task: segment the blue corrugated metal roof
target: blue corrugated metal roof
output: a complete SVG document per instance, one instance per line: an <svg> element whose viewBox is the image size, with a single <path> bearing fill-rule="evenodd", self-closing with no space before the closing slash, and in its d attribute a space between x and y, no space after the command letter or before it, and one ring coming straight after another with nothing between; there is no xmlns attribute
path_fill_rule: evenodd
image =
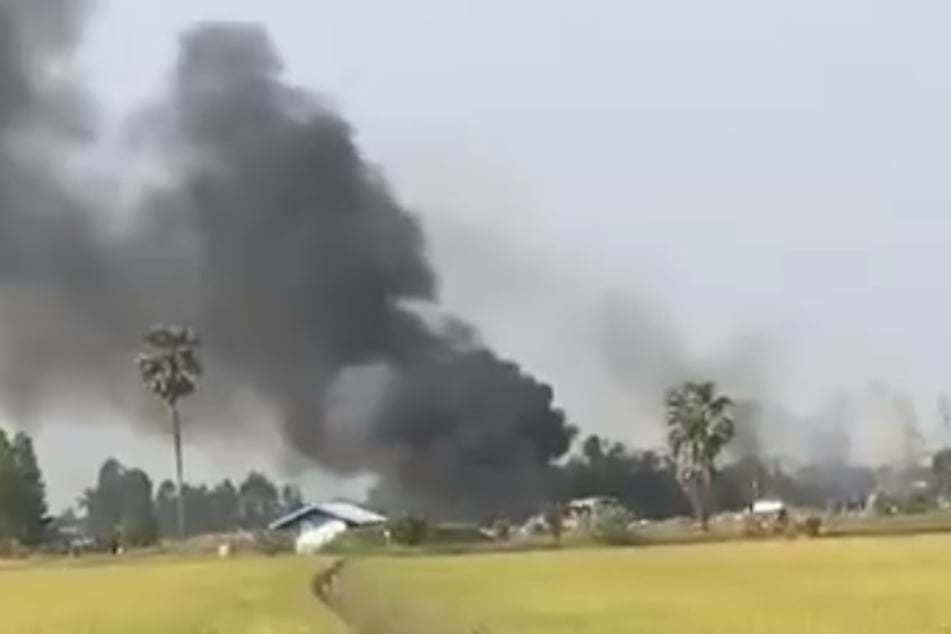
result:
<svg viewBox="0 0 951 634"><path fill-rule="evenodd" d="M289 528L301 522L316 519L339 520L351 526L359 526L383 523L387 519L382 515L351 502L342 500L335 500L324 503L309 504L274 521L269 526L269 530L280 530Z"/></svg>

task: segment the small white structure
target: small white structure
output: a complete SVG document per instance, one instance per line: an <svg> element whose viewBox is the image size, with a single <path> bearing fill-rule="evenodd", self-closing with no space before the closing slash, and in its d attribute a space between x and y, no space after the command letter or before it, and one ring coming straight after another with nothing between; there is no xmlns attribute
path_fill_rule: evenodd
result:
<svg viewBox="0 0 951 634"><path fill-rule="evenodd" d="M624 511L624 506L617 498L609 496L591 496L593 497L575 499L567 504L567 515L564 528L571 530L584 526L590 529L605 513L617 510Z"/></svg>
<svg viewBox="0 0 951 634"><path fill-rule="evenodd" d="M351 528L378 525L386 522L386 517L378 513L353 502L342 500L334 500L329 502L307 505L271 523L268 530L277 531L292 531L296 532L295 549L298 554L311 554L315 553L332 541L335 537Z"/></svg>
<svg viewBox="0 0 951 634"><path fill-rule="evenodd" d="M771 514L778 513L785 509L785 505L781 500L773 499L762 499L754 502L752 509L753 514Z"/></svg>
<svg viewBox="0 0 951 634"><path fill-rule="evenodd" d="M609 496L594 496L586 498L581 498L570 501L567 506L569 511L577 513L586 512L593 514L606 508L615 508L621 506L620 502L617 498Z"/></svg>
<svg viewBox="0 0 951 634"><path fill-rule="evenodd" d="M314 554L340 534L348 530L347 524L340 520L328 520L320 523L309 522L301 526L295 544L295 551L299 554Z"/></svg>

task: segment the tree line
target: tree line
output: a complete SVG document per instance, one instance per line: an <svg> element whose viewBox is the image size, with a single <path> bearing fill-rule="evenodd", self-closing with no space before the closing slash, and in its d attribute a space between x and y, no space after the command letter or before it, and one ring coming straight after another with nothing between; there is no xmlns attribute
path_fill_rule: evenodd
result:
<svg viewBox="0 0 951 634"><path fill-rule="evenodd" d="M696 513L685 491L675 462L668 453L630 448L622 443L605 439L597 435L590 435L583 440L578 449L565 463L554 470L556 499L563 501L594 496L608 496L616 499L637 516L650 519L663 519ZM725 462L712 473L706 502L710 511L740 511L748 507L759 496L780 498L792 505L814 508L823 508L836 504L855 504L874 491L880 479L877 469L832 462L809 464L790 472L756 456L747 456Z"/></svg>
<svg viewBox="0 0 951 634"><path fill-rule="evenodd" d="M742 456L724 464L724 456L733 439L735 404L711 382L687 382L667 390L666 403L667 452L638 451L592 434L566 462L551 467L555 499L564 500L592 496L613 496L640 517L660 519L692 514L704 528L712 511L741 510L763 493L782 498L788 503L818 508L835 501L847 504L866 497L896 473L830 461L806 466L791 474L754 456ZM176 464L175 482L166 479L156 486L146 472L110 458L101 466L95 484L82 494L77 512L60 519L59 526L69 525L98 540L118 540L127 545L147 545L164 538L265 528L273 519L302 505L300 492L291 485L280 486L253 470L240 483L226 480L210 485L187 483L181 469L181 436L177 401L194 391L200 371L196 353L197 339L192 331L178 327L149 331L147 350L138 360L144 383L166 403L172 425ZM37 544L49 537L45 485L31 438L23 432L10 436L0 430L0 542L12 540L26 545ZM898 479L931 480L930 494L951 498L951 448L936 452L931 470L898 473ZM933 499L914 502L933 506Z"/></svg>
<svg viewBox="0 0 951 634"><path fill-rule="evenodd" d="M164 480L155 488L150 477L142 469L127 467L117 460L109 459L101 466L95 485L83 493L79 505L82 515L77 518L86 534L101 542L116 540L127 546L145 546L165 538L230 532L238 530L262 530L275 519L302 506L302 497L298 488L291 485L280 486L261 473L253 471L238 483L225 479L212 485L182 482L181 487L169 480ZM180 524L182 508L186 519L184 525Z"/></svg>
<svg viewBox="0 0 951 634"><path fill-rule="evenodd" d="M161 539L180 536L178 486L167 479L155 486L150 476L141 469L124 465L116 459L107 459L100 468L94 484L83 492L75 509L70 509L54 519L49 514L43 473L30 436L22 431L11 435L0 427L0 545L14 543L29 547L66 538L87 536L101 543L117 542L127 546L147 546ZM182 482L182 506L187 512L184 534L188 536L245 530L254 531L263 529L275 519L302 506L302 494L296 486L276 483L261 473L252 470L240 481L225 479L211 485Z"/></svg>
<svg viewBox="0 0 951 634"><path fill-rule="evenodd" d="M692 513L701 527L705 528L711 511L742 511L762 496L776 497L792 505L817 509L842 510L863 508L873 499L873 509L880 512L923 512L951 502L951 447L936 450L928 466L916 462L862 467L826 458L789 471L756 455L733 455L731 460L725 460L735 432L734 417L741 408L709 382L687 382L669 389L665 397L668 452L637 451L593 435L584 439L577 453L555 471L557 498L562 500L599 495L613 496L640 517L660 519Z"/></svg>
<svg viewBox="0 0 951 634"><path fill-rule="evenodd" d="M19 432L11 437L0 427L0 543L11 541L27 545L36 545L44 540L48 523L46 493L43 477L34 449L33 442L29 435Z"/></svg>

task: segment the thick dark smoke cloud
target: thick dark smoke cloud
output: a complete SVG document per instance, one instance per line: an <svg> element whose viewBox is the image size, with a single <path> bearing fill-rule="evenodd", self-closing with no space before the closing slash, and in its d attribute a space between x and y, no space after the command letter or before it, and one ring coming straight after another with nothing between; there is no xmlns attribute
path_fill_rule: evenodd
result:
<svg viewBox="0 0 951 634"><path fill-rule="evenodd" d="M97 306L88 301L109 278L101 273L107 266L96 227L76 197L63 186L62 157L89 121L80 96L63 72L71 47L75 42L84 8L81 3L58 0L5 0L0 3L0 292L0 323L2 327L4 404L9 408L25 408L39 398L42 384L52 385L62 373L77 370L86 362L96 362L96 355L87 356L98 328L84 328L86 320L95 320ZM66 330L71 321L78 328Z"/></svg>
<svg viewBox="0 0 951 634"><path fill-rule="evenodd" d="M181 190L172 199L186 201L200 243L201 322L216 360L281 406L287 436L295 448L339 470L377 468L385 470L384 491L399 492L398 501L429 510L487 511L527 499L526 484L537 499L536 481L544 465L567 450L569 434L561 414L552 409L552 391L459 334L459 328L435 329L407 302L435 300L435 280L425 256L423 236L413 216L396 203L380 176L362 159L346 123L311 96L280 81L280 63L263 33L255 27L210 25L191 32L184 39L172 101L181 143L191 163ZM382 361L393 375L368 428L351 424L346 407L330 427L325 399L328 388L343 369ZM369 398L367 391L357 389L352 401Z"/></svg>
<svg viewBox="0 0 951 634"><path fill-rule="evenodd" d="M513 512L530 510L537 506L546 490L546 465L568 450L574 431L567 427L562 413L552 409L553 390L528 376L515 364L501 361L489 351L476 349L463 353L451 353L415 368L392 402L389 424L380 429L382 444L394 452L398 477L384 482L377 494L382 500L391 497L407 501L412 508L428 511L427 492L437 492L443 509L457 517L470 517L498 511ZM505 492L505 505L492 509L480 504L473 487Z"/></svg>
<svg viewBox="0 0 951 634"><path fill-rule="evenodd" d="M574 432L553 404L552 390L479 344L477 335L462 322L438 317L436 276L429 266L424 237L414 217L394 199L380 174L359 154L349 125L316 97L283 81L281 61L262 29L252 25L205 24L185 33L170 88L148 125L167 185L149 192L121 231L107 225L111 203L69 190L53 162L34 160L20 147L41 144L44 158L65 150L66 141L48 133L80 114L76 102L50 80L66 57L80 13L75 3L27 0L0 4L0 331L4 406L25 416L53 401L89 394L132 411L137 392L131 360L141 332L153 321L185 320L200 328L210 374L201 400L205 433L232 435L243 425L218 414L237 390L250 390L272 407L284 438L293 450L341 473L376 472L382 477L378 495L387 504L451 517L527 509L544 494L546 465L566 451Z"/></svg>

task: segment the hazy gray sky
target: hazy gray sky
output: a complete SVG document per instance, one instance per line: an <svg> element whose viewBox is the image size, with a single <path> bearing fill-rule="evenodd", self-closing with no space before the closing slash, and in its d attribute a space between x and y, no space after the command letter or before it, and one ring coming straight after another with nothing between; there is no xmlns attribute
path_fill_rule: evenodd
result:
<svg viewBox="0 0 951 634"><path fill-rule="evenodd" d="M552 346L554 339L571 340L584 326L533 322L539 307L530 299L470 287L480 268L477 248L461 263L438 228L450 220L471 223L487 231L487 244L503 237L523 262L511 265L549 272L552 295L566 290L565 307L604 288L634 289L667 306L694 346L716 346L745 331L765 332L776 348L778 392L811 403L840 386L879 377L915 393L928 423L935 393L946 387L946 350L951 349L951 304L944 277L951 268L951 79L945 67L951 48L946 32L951 6L940 1L828 0L770 3L748 0L643 2L630 0L401 0L269 0L102 0L81 57L89 81L115 115L156 94L173 58L177 32L195 19L253 19L266 25L287 60L292 78L326 95L356 126L362 146L434 228L434 253L445 266L446 303L470 313L494 341L553 382L580 423L623 430L624 407L600 392L599 371L576 345ZM67 446L82 456L74 465L50 467L57 501L107 453L135 446L155 470L167 467L163 444L102 428L90 442L55 426L43 432L43 447ZM225 457L215 448L194 448L199 473L246 468L251 453Z"/></svg>

